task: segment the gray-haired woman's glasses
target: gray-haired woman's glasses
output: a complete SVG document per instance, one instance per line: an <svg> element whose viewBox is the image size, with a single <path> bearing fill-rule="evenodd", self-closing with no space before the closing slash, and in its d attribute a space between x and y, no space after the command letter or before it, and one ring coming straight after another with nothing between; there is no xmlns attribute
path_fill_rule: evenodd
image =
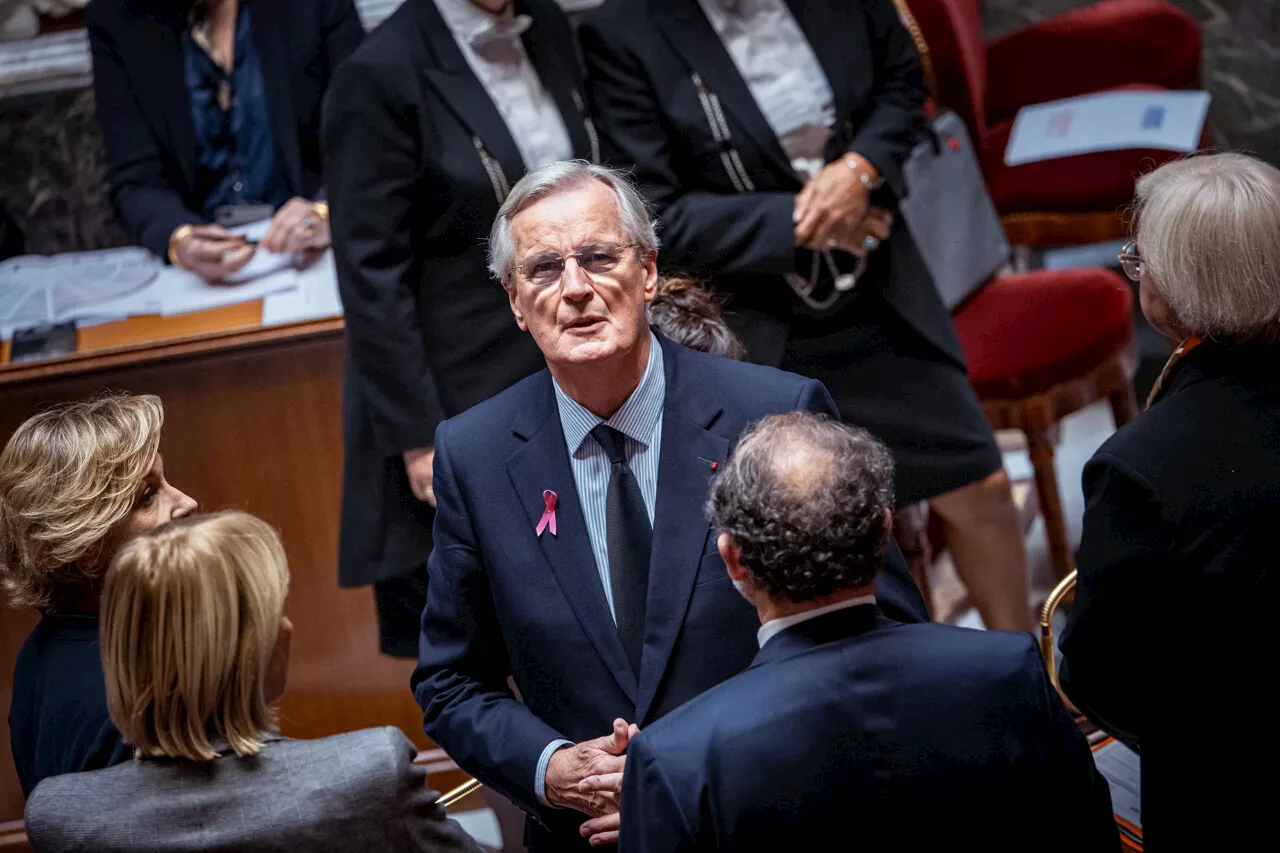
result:
<svg viewBox="0 0 1280 853"><path fill-rule="evenodd" d="M1117 257L1123 271L1128 278L1135 282L1139 281L1142 274L1143 264L1136 240L1130 240L1122 248Z"/></svg>
<svg viewBox="0 0 1280 853"><path fill-rule="evenodd" d="M610 273L621 262L624 252L628 249L638 248L639 244L618 245L612 244L590 244L579 248L574 252L564 255L545 253L532 256L518 266L519 273L530 284L540 287L551 285L559 281L569 257L575 259L581 270L590 276Z"/></svg>

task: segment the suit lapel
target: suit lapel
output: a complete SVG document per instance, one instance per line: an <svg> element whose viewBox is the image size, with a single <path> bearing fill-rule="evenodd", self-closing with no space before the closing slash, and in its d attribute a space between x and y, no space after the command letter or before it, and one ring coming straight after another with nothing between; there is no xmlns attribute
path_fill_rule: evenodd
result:
<svg viewBox="0 0 1280 853"><path fill-rule="evenodd" d="M666 38L720 101L723 109L737 120L755 143L785 174L794 176L794 171L776 135L760 110L750 90L716 32L695 0L650 0L654 10L654 17ZM742 141L737 141L735 147L742 148Z"/></svg>
<svg viewBox="0 0 1280 853"><path fill-rule="evenodd" d="M630 701L636 701L637 685L608 606L583 516L549 374L544 372L531 405L522 409L512 431L526 442L508 458L508 471L518 499L525 510L527 528L512 535L532 537L544 510L543 492L548 489L556 493L557 535L552 535L548 529L536 538L538 548L552 570L578 620Z"/></svg>
<svg viewBox="0 0 1280 853"><path fill-rule="evenodd" d="M499 163L508 182L514 184L525 172L525 163L505 122L489 94L468 64L455 39L432 0L422 0L416 4L424 40L428 43L433 64L421 69L424 77L446 103L459 121L480 141L491 156Z"/></svg>
<svg viewBox="0 0 1280 853"><path fill-rule="evenodd" d="M711 531L704 517L703 507L713 470L710 463L723 464L729 451L729 440L706 429L722 411L718 403L704 399L692 384L696 377L680 369L682 349L662 339L667 386L663 420L646 616L645 640L636 721L645 720L666 671L689 604L700 560Z"/></svg>
<svg viewBox="0 0 1280 853"><path fill-rule="evenodd" d="M583 96L574 75L566 62L577 56L572 45L558 43L550 26L535 15L532 25L522 38L528 56L544 87L556 103L572 145L574 158L593 160L594 147L585 123L587 118ZM517 4L518 11L529 12L519 8L525 4Z"/></svg>
<svg viewBox="0 0 1280 853"><path fill-rule="evenodd" d="M176 154L188 193L194 188L198 145L194 127L186 81L186 68L181 36L186 27L186 20L181 15L158 12L151 21L155 34L155 39L139 39L132 56L126 54L126 61L131 62L130 77L140 88L153 85L160 100L156 126L165 128L170 139L171 148Z"/></svg>
<svg viewBox="0 0 1280 853"><path fill-rule="evenodd" d="M294 194L301 192L303 187L297 127L290 90L287 40L282 36L290 31L292 15L287 4L276 2L258 2L244 7L252 10L252 35L262 73L265 92L270 111L270 122L277 151Z"/></svg>

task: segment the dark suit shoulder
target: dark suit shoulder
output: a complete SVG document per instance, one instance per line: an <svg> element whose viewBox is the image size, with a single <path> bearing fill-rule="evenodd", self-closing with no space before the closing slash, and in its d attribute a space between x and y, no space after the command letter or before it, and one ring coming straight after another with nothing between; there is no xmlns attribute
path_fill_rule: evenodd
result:
<svg viewBox="0 0 1280 853"><path fill-rule="evenodd" d="M732 406L748 409L784 406L793 407L806 389L820 387L820 382L773 367L729 359L677 346L677 365L695 376L695 381L716 394L718 400L728 408Z"/></svg>
<svg viewBox="0 0 1280 853"><path fill-rule="evenodd" d="M838 712L841 717L858 714L847 695L874 685L887 692L900 693L915 706L952 707L961 695L977 698L978 702L993 705L1025 698L1040 687L1043 667L1035 641L1028 635L1012 632L975 630L935 623L890 623L886 628L814 647L798 654L754 666L696 697L647 728L644 733L655 756L710 753L732 743L773 741L778 730L788 730L795 718L804 718L810 707L828 703L851 710ZM786 701L763 701L766 696L789 697Z"/></svg>
<svg viewBox="0 0 1280 853"><path fill-rule="evenodd" d="M1103 467L1117 468L1134 480L1139 478L1159 495L1182 494L1228 483L1244 488L1259 487L1280 477L1280 386L1269 379L1265 382L1240 381L1237 377L1221 376L1203 380L1171 394L1116 432L1101 446L1086 470L1086 483Z"/></svg>
<svg viewBox="0 0 1280 853"><path fill-rule="evenodd" d="M402 4L363 39L352 55L340 65L335 73L335 79L355 77L373 78L387 85L401 80L406 87L416 78L426 56L426 45L418 35L420 26L414 2L407 2Z"/></svg>
<svg viewBox="0 0 1280 853"><path fill-rule="evenodd" d="M519 413L532 406L544 406L551 397L550 406L555 407L549 371L543 369L515 383L501 392L442 422L437 431L437 444L447 443L451 452L464 455L474 452L492 453L494 439L510 433L513 422Z"/></svg>

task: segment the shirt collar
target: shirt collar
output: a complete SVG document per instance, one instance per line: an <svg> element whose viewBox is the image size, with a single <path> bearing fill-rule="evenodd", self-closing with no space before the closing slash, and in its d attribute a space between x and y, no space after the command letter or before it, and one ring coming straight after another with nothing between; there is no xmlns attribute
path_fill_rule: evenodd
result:
<svg viewBox="0 0 1280 853"><path fill-rule="evenodd" d="M447 27L456 36L474 46L517 38L525 32L533 22L528 14L515 15L514 3L498 16L489 13L468 0L434 0Z"/></svg>
<svg viewBox="0 0 1280 853"><path fill-rule="evenodd" d="M868 594L843 601L768 621L761 625L757 632L758 644L762 649L769 640L784 630L798 624L839 610L867 604L875 604L876 600L874 594Z"/></svg>
<svg viewBox="0 0 1280 853"><path fill-rule="evenodd" d="M655 335L650 330L650 351L647 364L639 384L622 406L607 420L602 419L568 396L553 378L553 384L567 447L571 455L576 455L589 432L600 423L605 423L647 447L651 444L654 432L660 420L665 398L665 382L664 359L661 347Z"/></svg>

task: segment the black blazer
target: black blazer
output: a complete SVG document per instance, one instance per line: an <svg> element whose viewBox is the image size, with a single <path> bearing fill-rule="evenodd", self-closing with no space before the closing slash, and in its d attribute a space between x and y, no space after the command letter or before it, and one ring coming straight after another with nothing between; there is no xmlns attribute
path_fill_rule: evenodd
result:
<svg viewBox="0 0 1280 853"><path fill-rule="evenodd" d="M466 61L432 0L408 0L371 35L336 77L324 108L325 175L332 208L333 245L346 323L347 346L344 409L345 468L339 579L346 587L378 582L422 567L431 548L430 521L410 491L400 455L404 450L431 445L437 425L543 367L544 362L531 337L517 328L503 289L486 271L485 242L505 193L526 172L522 157L500 113ZM582 77L569 24L553 0L519 0L516 11L531 14L534 22L522 37L528 55L562 114L576 158L595 157L594 133L583 110Z"/></svg>
<svg viewBox="0 0 1280 853"><path fill-rule="evenodd" d="M99 620L96 615L44 614L21 648L14 663L12 696L8 719L14 764L24 795L29 795L42 778L103 768L129 760L134 750L124 744L108 713L99 642Z"/></svg>
<svg viewBox="0 0 1280 853"><path fill-rule="evenodd" d="M93 60L95 98L105 145L107 175L114 207L135 242L165 258L170 237L178 225L204 223L200 200L193 195L198 151L185 80L181 36L187 25L186 3L158 0L90 0L85 13ZM253 35L261 64L272 121L272 132L292 193L314 199L321 188L319 133L321 100L334 69L355 49L365 34L352 0L269 0L253 3Z"/></svg>
<svg viewBox="0 0 1280 853"><path fill-rule="evenodd" d="M629 166L659 213L663 266L711 278L717 289L729 295L730 314L752 318L741 328L753 361L777 364L784 353L794 310L801 304L782 276L810 269L810 252L794 248L793 200L803 185L710 22L694 0L612 0L586 17L580 33L593 102L606 155L620 165ZM843 4L820 0L787 0L833 89L836 123L825 156L830 162L853 150L868 158L885 177L885 188L873 196L873 204L893 210L905 191L901 170L924 121L924 84L919 57L890 0ZM900 219L887 248L879 250L854 292L878 291L917 331L959 365L964 363L957 337L918 252ZM718 107L729 141L719 141L707 114ZM731 148L751 183L749 188L736 176Z"/></svg>
<svg viewBox="0 0 1280 853"><path fill-rule="evenodd" d="M620 853L690 853L694 851L929 850L1021 851L1030 849L1068 853L1119 851L1120 845L1106 782L1096 770L1089 747L1050 684L1034 641L1025 634L977 631L936 624L903 625L883 617L876 605L859 605L800 623L770 638L746 671L697 697L641 733L629 746L623 784Z"/></svg>
<svg viewBox="0 0 1280 853"><path fill-rule="evenodd" d="M1143 831L1151 850L1256 849L1257 839L1271 836L1275 788L1264 780L1280 760L1280 705L1270 676L1276 603L1280 588L1274 528L1280 515L1280 346L1234 349L1206 342L1177 363L1160 401L1110 438L1086 466L1083 479L1086 504L1075 601L1061 639L1063 684L1072 700L1104 726L1136 740L1142 754Z"/></svg>
<svg viewBox="0 0 1280 853"><path fill-rule="evenodd" d="M536 821L530 843L533 850L589 850L578 831L583 814L538 806L533 787L536 765L546 744L561 737L576 742L607 733L618 716L644 726L747 666L755 652L757 615L732 587L703 509L714 462L723 462L747 424L771 413L803 409L835 414L834 405L822 384L780 371L694 352L662 339L666 387L645 643L639 674L629 665L608 607L581 511L549 372L543 371L442 425L436 435L435 488L438 504L418 667L411 682L424 714L424 729L462 768L525 809ZM928 613L894 546L878 579L885 607L905 621L925 621ZM535 533L547 488L558 494L557 535ZM523 701L516 700L507 685L512 675Z"/></svg>

